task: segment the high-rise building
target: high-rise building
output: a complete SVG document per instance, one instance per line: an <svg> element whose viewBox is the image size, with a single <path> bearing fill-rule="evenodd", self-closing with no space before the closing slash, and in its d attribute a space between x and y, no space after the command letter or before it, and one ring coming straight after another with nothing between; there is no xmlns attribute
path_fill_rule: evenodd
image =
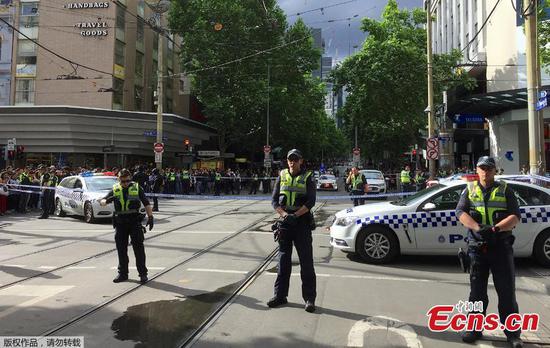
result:
<svg viewBox="0 0 550 348"><path fill-rule="evenodd" d="M10 94L12 79L12 56L13 32L10 27L2 22L0 22L0 105L10 105ZM13 24L15 11L14 7L11 0L0 0L0 18L6 21L10 24Z"/></svg>
<svg viewBox="0 0 550 348"><path fill-rule="evenodd" d="M526 39L523 26L523 20L515 9L521 9L522 0L513 0L512 4L495 0L433 0L431 10L434 14L432 47L435 53L449 53L453 48L462 51L464 57L460 68L478 81L478 87L472 91L461 89L449 92L447 117L454 123L454 142L455 162L457 166L472 166L480 155L489 154L497 158L499 168L504 169L505 173L518 173L521 167L529 163L527 119ZM543 68L542 84L544 89L550 89L549 76L544 74ZM550 139L546 139L546 152L548 157L550 143ZM549 119L545 124L545 129L549 129ZM550 157L545 162L550 163Z"/></svg>

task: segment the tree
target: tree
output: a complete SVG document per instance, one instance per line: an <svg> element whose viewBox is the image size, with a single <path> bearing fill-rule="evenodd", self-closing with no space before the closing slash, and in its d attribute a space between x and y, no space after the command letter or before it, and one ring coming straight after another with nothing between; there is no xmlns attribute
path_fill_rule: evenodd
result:
<svg viewBox="0 0 550 348"><path fill-rule="evenodd" d="M345 87L349 94L340 115L345 120L347 133L352 135L356 125L359 129L361 149L366 150L367 156L376 160L382 159L386 150L394 159L411 145L416 143L419 129L424 129L426 125L426 117L424 113L427 103L426 32L423 26L426 16L425 12L419 9L411 11L399 9L396 0L389 0L380 21L364 18L361 29L369 33L361 51L345 60L343 64L337 68L333 75L336 88ZM443 91L462 84L470 88L476 83L460 70L456 66L461 57L459 52L453 51L450 55L434 55L434 95L439 98Z"/></svg>
<svg viewBox="0 0 550 348"><path fill-rule="evenodd" d="M540 56L541 64L542 68L546 71L546 73L550 74L550 0L544 0L539 4L538 21L538 35L540 51Z"/></svg>
<svg viewBox="0 0 550 348"><path fill-rule="evenodd" d="M308 157L322 152L323 140L330 146L331 141L325 140L331 133L338 134L336 129L328 126L324 109L324 94L319 80L312 77L311 72L320 62L320 51L314 48L311 32L300 19L289 28L283 12L274 0L245 0L237 1L215 0L191 0L183 2L173 2L170 14L170 27L183 38L180 55L184 72L192 78L193 92L204 105L209 124L219 130L220 150L224 152L229 149L235 152L253 154L259 152L265 143L267 104L269 95L270 131L270 144L285 148L300 147ZM268 68L271 74L268 80Z"/></svg>

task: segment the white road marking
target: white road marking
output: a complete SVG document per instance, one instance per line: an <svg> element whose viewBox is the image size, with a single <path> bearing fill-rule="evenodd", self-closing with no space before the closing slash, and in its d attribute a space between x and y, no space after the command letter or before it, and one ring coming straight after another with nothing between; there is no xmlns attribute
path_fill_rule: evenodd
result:
<svg viewBox="0 0 550 348"><path fill-rule="evenodd" d="M66 269L94 269L97 267L93 266L71 266Z"/></svg>
<svg viewBox="0 0 550 348"><path fill-rule="evenodd" d="M167 267L151 267L147 266L148 269L151 270L163 270ZM130 266L130 267L127 268L130 269L135 270L138 268L134 266ZM114 266L109 269L114 270L118 269L118 267Z"/></svg>
<svg viewBox="0 0 550 348"><path fill-rule="evenodd" d="M397 277L375 276L353 275L344 275L322 274L317 274L317 276L324 277L328 277L350 279L377 280L400 281L416 282L437 283L462 284L466 284L464 285L470 284L466 281L462 282L458 281L448 280L441 280L423 279L417 278ZM269 272L266 271L265 274L270 275L277 275L277 273ZM300 276L300 273L291 273L291 276Z"/></svg>
<svg viewBox="0 0 550 348"><path fill-rule="evenodd" d="M232 234L236 232L237 231L173 231L175 232L171 232L171 234Z"/></svg>
<svg viewBox="0 0 550 348"><path fill-rule="evenodd" d="M0 290L0 296L13 296L34 297L31 299L10 307L0 312L0 318L7 316L21 309L30 307L52 296L70 289L75 286L55 286L33 285L15 285L10 287Z"/></svg>
<svg viewBox="0 0 550 348"><path fill-rule="evenodd" d="M405 338L406 346L410 348L422 348L423 346L416 333L410 326L395 319L381 316L364 319L356 322L348 334L348 347L363 347L365 333L372 330L386 330Z"/></svg>
<svg viewBox="0 0 550 348"><path fill-rule="evenodd" d="M54 269L59 267L57 266L44 265L39 267L41 269Z"/></svg>
<svg viewBox="0 0 550 348"><path fill-rule="evenodd" d="M224 273L242 274L246 274L250 273L248 271L230 270L213 269L193 268L188 268L187 271L202 272Z"/></svg>
<svg viewBox="0 0 550 348"><path fill-rule="evenodd" d="M6 267L10 267L25 268L26 266L26 265L10 264L5 264L7 265L2 265Z"/></svg>

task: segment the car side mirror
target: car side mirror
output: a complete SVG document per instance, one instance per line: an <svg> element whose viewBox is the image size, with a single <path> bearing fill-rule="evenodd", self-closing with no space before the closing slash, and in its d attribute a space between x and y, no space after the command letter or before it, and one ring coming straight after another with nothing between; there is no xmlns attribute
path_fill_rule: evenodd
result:
<svg viewBox="0 0 550 348"><path fill-rule="evenodd" d="M430 202L426 203L422 208L422 210L429 211L436 209L436 205L434 203Z"/></svg>

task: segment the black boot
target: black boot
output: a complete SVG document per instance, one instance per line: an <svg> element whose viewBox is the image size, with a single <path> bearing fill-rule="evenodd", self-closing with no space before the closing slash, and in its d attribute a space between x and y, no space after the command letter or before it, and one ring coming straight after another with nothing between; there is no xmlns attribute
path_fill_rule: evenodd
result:
<svg viewBox="0 0 550 348"><path fill-rule="evenodd" d="M273 308L274 308L287 303L288 302L286 298L287 297L278 297L276 296L272 298L267 302L268 307Z"/></svg>
<svg viewBox="0 0 550 348"><path fill-rule="evenodd" d="M315 307L314 301L308 300L305 303L305 311L309 312L310 313L314 312L316 308Z"/></svg>
<svg viewBox="0 0 550 348"><path fill-rule="evenodd" d="M479 339L482 337L482 333L478 331L465 331L462 335L462 341L466 343L474 343Z"/></svg>
<svg viewBox="0 0 550 348"><path fill-rule="evenodd" d="M512 348L522 348L523 346L523 341L518 337L509 337L508 340L509 343Z"/></svg>
<svg viewBox="0 0 550 348"><path fill-rule="evenodd" d="M124 275L119 273L115 279L113 279L114 284L115 283L118 283L123 282L128 280L128 275Z"/></svg>

